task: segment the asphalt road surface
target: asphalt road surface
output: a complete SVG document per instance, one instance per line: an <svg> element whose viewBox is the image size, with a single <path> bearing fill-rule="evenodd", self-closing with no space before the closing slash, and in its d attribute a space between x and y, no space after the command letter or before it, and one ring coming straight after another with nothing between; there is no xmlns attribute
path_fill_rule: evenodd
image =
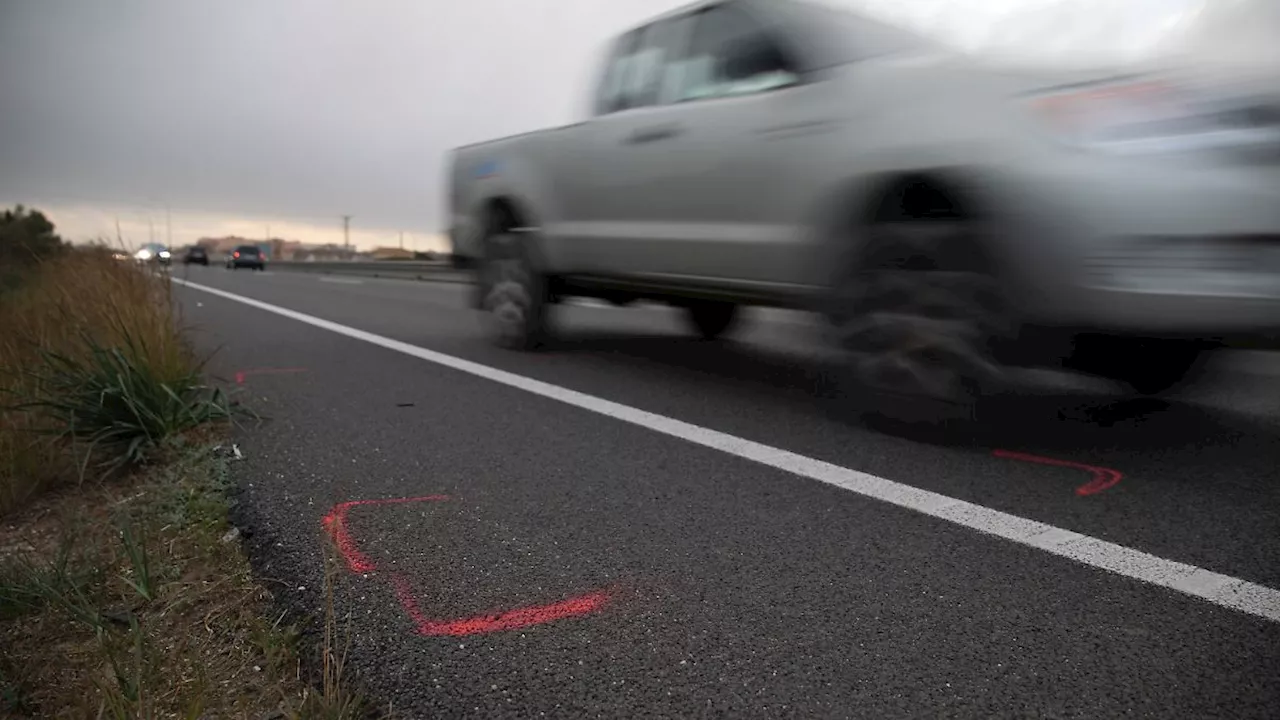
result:
<svg viewBox="0 0 1280 720"><path fill-rule="evenodd" d="M322 608L324 547L331 542L342 562L335 602L348 619L351 663L373 696L403 717L1280 717L1280 363L1262 354L1224 354L1202 384L1167 402L1128 400L1101 384L1051 378L1007 402L998 417L971 438L945 443L868 428L838 402L812 322L801 314L761 310L725 342L695 341L670 308L558 307L558 340L538 354L506 353L487 344L464 286L324 276L174 268L189 284L174 290L203 350L218 349L210 367L267 419L239 430L242 518L257 567L285 602L307 613Z"/></svg>

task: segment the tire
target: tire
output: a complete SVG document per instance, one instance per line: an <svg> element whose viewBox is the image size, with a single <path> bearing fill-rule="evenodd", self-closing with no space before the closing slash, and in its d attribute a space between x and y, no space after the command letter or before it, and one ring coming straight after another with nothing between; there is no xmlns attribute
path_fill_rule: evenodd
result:
<svg viewBox="0 0 1280 720"><path fill-rule="evenodd" d="M951 219L899 219L871 224L865 243L837 281L828 317L838 346L845 354L845 370L861 410L878 418L911 423L940 424L978 420L979 399L1004 383L1006 373L996 358L999 347L1015 335L1012 314L990 263L983 257L978 240L980 224Z"/></svg>
<svg viewBox="0 0 1280 720"><path fill-rule="evenodd" d="M1208 356L1209 345L1191 340L1167 340L1098 336L1085 336L1077 339L1075 351L1069 364L1071 368L1122 382L1139 395L1158 395L1179 388L1200 375Z"/></svg>
<svg viewBox="0 0 1280 720"><path fill-rule="evenodd" d="M733 326L738 314L738 307L735 303L716 301L699 301L685 306L687 318L697 333L703 338L708 340L717 338Z"/></svg>
<svg viewBox="0 0 1280 720"><path fill-rule="evenodd" d="M531 350L541 346L548 338L548 281L536 267L532 258L532 235L500 232L486 239L484 259L479 268L477 284L487 332L494 344L508 349Z"/></svg>

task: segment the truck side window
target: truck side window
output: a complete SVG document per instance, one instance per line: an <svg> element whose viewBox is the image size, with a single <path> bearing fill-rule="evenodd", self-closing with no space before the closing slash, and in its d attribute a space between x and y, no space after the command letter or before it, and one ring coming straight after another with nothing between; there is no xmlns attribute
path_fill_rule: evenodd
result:
<svg viewBox="0 0 1280 720"><path fill-rule="evenodd" d="M786 55L768 32L735 8L724 6L714 6L698 15L689 49L679 64L680 86L675 99L682 101L755 93L794 83L797 77L790 69Z"/></svg>
<svg viewBox="0 0 1280 720"><path fill-rule="evenodd" d="M611 113L626 107L626 82L634 57L634 52L640 33L638 29L624 35L616 42L610 55L600 83L596 106L596 114L601 115Z"/></svg>
<svg viewBox="0 0 1280 720"><path fill-rule="evenodd" d="M626 107L631 108L652 105L657 102L663 68L668 54L668 40L672 26L672 21L660 21L643 28L629 70L629 74L625 83Z"/></svg>

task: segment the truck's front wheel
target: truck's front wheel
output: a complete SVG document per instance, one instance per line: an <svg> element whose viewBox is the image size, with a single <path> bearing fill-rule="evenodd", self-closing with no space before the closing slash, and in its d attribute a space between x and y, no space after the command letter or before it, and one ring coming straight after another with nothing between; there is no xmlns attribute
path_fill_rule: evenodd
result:
<svg viewBox="0 0 1280 720"><path fill-rule="evenodd" d="M528 238L512 233L503 233L491 236L485 240L485 253L478 280L487 331L494 343L504 348L525 350L534 349L547 337L548 295L546 277L533 265Z"/></svg>
<svg viewBox="0 0 1280 720"><path fill-rule="evenodd" d="M930 423L974 420L979 397L1003 378L993 350L1011 333L1012 323L998 282L975 241L980 226L961 219L897 218L874 223L868 230L867 241L843 281L837 284L830 320L844 351L862 407L873 415L901 421Z"/></svg>

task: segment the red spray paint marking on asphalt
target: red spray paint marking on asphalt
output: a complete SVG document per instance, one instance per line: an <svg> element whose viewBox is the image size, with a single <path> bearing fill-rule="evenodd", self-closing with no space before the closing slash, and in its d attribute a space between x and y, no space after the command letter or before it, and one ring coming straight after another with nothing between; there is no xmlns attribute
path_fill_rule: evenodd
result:
<svg viewBox="0 0 1280 720"><path fill-rule="evenodd" d="M1090 473L1092 478L1089 482L1076 488L1076 495L1087 496L1099 493L1112 487L1119 483L1123 477L1122 473L1114 469L1017 452L997 449L993 451L993 456L1009 459L1046 465L1071 468L1080 470Z"/></svg>
<svg viewBox="0 0 1280 720"><path fill-rule="evenodd" d="M237 371L234 376L236 384L243 384L248 376L253 375L301 373L308 370L300 367L298 368L268 368Z"/></svg>
<svg viewBox="0 0 1280 720"><path fill-rule="evenodd" d="M462 636L517 629L546 623L561 619L589 614L602 608L610 599L611 593L606 590L599 590L546 605L530 606L477 617L438 621L427 618L421 611L407 579L394 573L390 578L398 600L419 634L429 636ZM375 562L360 551L347 526L347 513L354 507L442 501L450 499L445 494L410 498L349 501L337 504L323 517L322 524L334 541L347 566L352 572L364 574L376 570Z"/></svg>
<svg viewBox="0 0 1280 720"><path fill-rule="evenodd" d="M518 629L591 613L600 609L609 601L610 595L607 591L601 590L545 605L525 607L489 615L450 620L438 621L428 619L421 612L407 580L400 576L393 576L392 580L398 600L415 625L419 634L427 636L463 636Z"/></svg>
<svg viewBox="0 0 1280 720"><path fill-rule="evenodd" d="M432 495L423 497L374 500L361 500L344 502L335 505L322 521L323 526L333 539L348 568L353 572L362 574L374 571L376 567L372 560L360 552L347 527L346 520L348 511L353 507L377 505L387 505L420 502L435 502L449 500L448 495Z"/></svg>

